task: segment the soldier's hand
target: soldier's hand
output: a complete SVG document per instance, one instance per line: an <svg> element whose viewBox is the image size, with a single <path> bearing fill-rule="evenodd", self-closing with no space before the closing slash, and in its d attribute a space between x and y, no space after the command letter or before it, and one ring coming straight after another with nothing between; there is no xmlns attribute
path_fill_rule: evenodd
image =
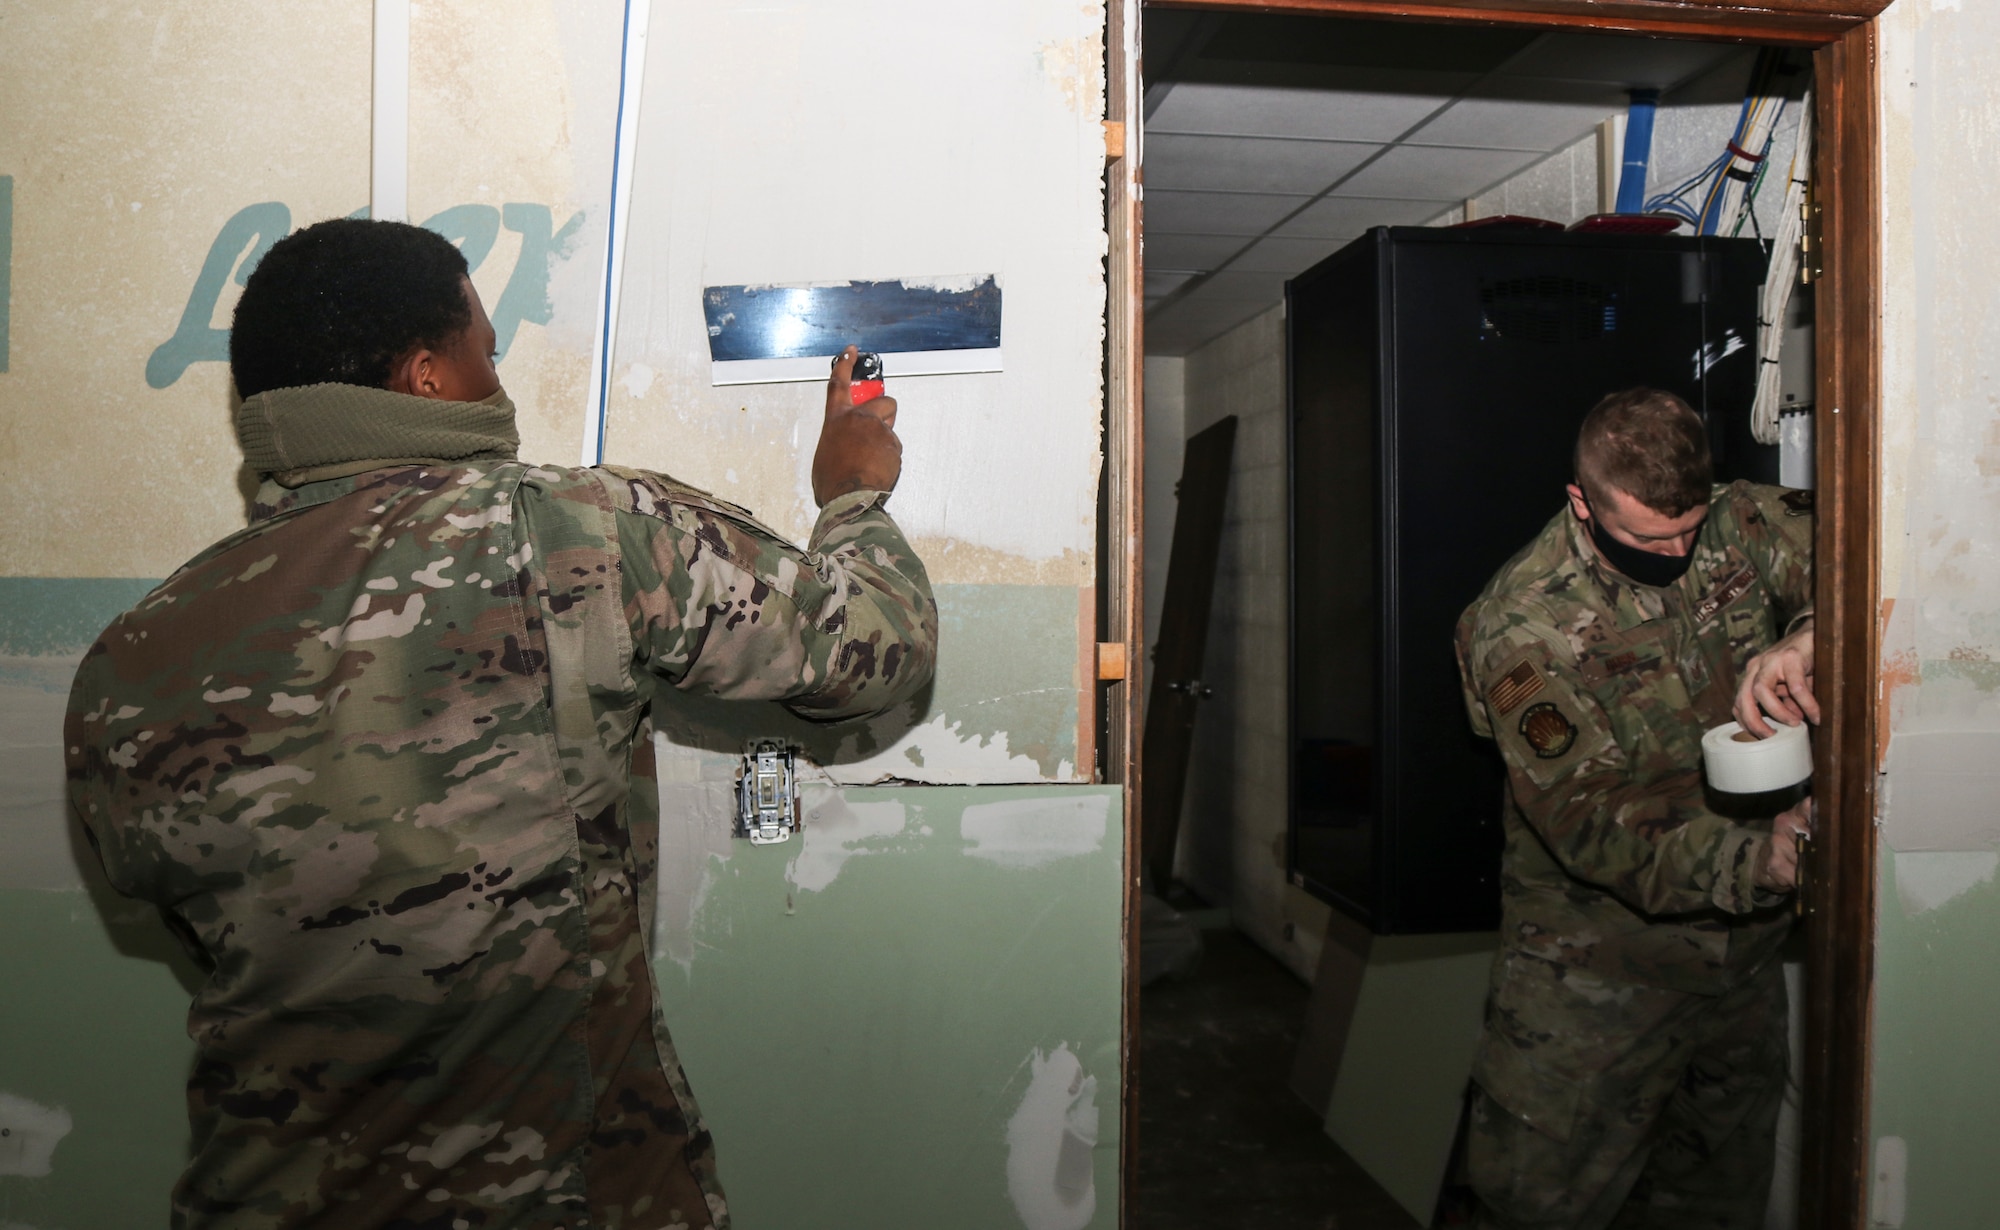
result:
<svg viewBox="0 0 2000 1230"><path fill-rule="evenodd" d="M1798 867L1798 838L1804 834L1810 834L1815 813L1812 799L1808 798L1775 818L1772 835L1754 875L1757 887L1776 892L1787 892L1796 888Z"/></svg>
<svg viewBox="0 0 2000 1230"><path fill-rule="evenodd" d="M811 470L815 501L822 507L841 495L860 490L892 491L900 476L902 446L893 429L897 409L895 399L881 396L857 406L849 404L852 373L859 350L849 345L835 362L827 387L825 420Z"/></svg>
<svg viewBox="0 0 2000 1230"><path fill-rule="evenodd" d="M1821 714L1812 690L1814 646L1811 623L1749 660L1740 683L1734 706L1735 717L1744 728L1763 739L1775 733L1766 716L1786 725L1796 725L1803 721L1820 722Z"/></svg>

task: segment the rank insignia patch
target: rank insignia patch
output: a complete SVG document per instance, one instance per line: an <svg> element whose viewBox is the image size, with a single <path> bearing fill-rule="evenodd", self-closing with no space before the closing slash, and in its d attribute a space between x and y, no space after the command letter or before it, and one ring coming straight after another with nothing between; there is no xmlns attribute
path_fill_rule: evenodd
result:
<svg viewBox="0 0 2000 1230"><path fill-rule="evenodd" d="M1498 715L1505 715L1541 691L1545 685L1542 675L1530 660L1523 658L1490 690L1488 700Z"/></svg>
<svg viewBox="0 0 2000 1230"><path fill-rule="evenodd" d="M1576 727L1552 702L1542 702L1528 708L1521 719L1520 731L1539 759L1556 759L1566 754L1575 743L1578 732Z"/></svg>
<svg viewBox="0 0 2000 1230"><path fill-rule="evenodd" d="M1814 511L1814 493L1811 489L1789 490L1779 498L1791 516L1811 515Z"/></svg>

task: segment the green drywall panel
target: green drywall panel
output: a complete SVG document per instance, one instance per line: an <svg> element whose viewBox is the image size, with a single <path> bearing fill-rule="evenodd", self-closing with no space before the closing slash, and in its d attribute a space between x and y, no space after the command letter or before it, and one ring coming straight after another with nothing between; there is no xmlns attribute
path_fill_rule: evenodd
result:
<svg viewBox="0 0 2000 1230"><path fill-rule="evenodd" d="M694 955L685 966L665 956L657 961L662 998L697 1097L718 1141L721 1175L741 1230L896 1226L1068 1230L1116 1224L1119 1081L1121 824L1118 790L1105 787L905 787L840 791L850 823L814 848L814 812L825 823L829 797L807 795L807 830L784 847L738 846L711 861L714 873L694 920Z"/></svg>
<svg viewBox="0 0 2000 1230"><path fill-rule="evenodd" d="M1483 1018L1488 981L1498 942L1496 933L1374 938L1325 1124L1327 1133L1424 1226L1430 1223L1457 1127Z"/></svg>
<svg viewBox="0 0 2000 1230"><path fill-rule="evenodd" d="M1879 894L1871 1129L1874 1138L1901 1137L1906 1151L1904 1230L1946 1230L1993 1225L2000 1217L2000 1170L1993 1162L1993 1142L2000 1137L2000 1063L1995 1063L1995 1021L2000 1019L2000 882L1996 882L1996 855L1991 852L1896 853L1884 849Z"/></svg>
<svg viewBox="0 0 2000 1230"><path fill-rule="evenodd" d="M0 1093L68 1112L73 1127L57 1144L49 1174L40 1177L0 1176L0 1225L59 1230L165 1226L169 1190L186 1157L188 1133L183 1089L193 1054L184 1030L193 972L153 913L101 887L90 891L0 891L0 1040Z"/></svg>
<svg viewBox="0 0 2000 1230"><path fill-rule="evenodd" d="M1077 1230L1116 1223L1119 1095L1121 815L1119 792L1105 787L907 787L815 792L808 800L836 841L812 847L813 827L782 847L731 843L693 916L697 950L688 964L657 963L668 1020L718 1144L723 1173L741 1229L899 1225ZM88 892L1 891L0 1092L68 1112L73 1122L45 1177L0 1177L0 1223L54 1230L159 1225L188 1138L181 1092L191 1056L183 1028L193 974L150 912L96 886ZM823 820L832 810L869 817L864 835L844 837Z"/></svg>
<svg viewBox="0 0 2000 1230"><path fill-rule="evenodd" d="M821 788L811 798L819 822L784 847L754 848L707 829L683 835L712 873L703 887L661 904L696 942L658 960L668 1017L717 1140L739 1227L937 1225L1075 1230L1116 1221L1120 1010L1121 801L1115 788L1064 786ZM182 1089L192 1054L183 1029L193 973L151 913L82 874L86 890L0 889L0 1094L67 1112L72 1122L45 1177L0 1176L0 1227L56 1230L159 1225L188 1144ZM1041 586L941 586L942 673L929 711L945 711L958 738L993 739L1049 765L1074 757L1076 590ZM0 685L51 697L47 715L0 726L0 789L15 803L0 834L0 861L38 856L65 873L24 882L76 884L74 841L60 812L57 720L73 660L108 622L157 583L137 578L0 578ZM725 825L727 783L701 801ZM867 822L842 829L834 813Z"/></svg>

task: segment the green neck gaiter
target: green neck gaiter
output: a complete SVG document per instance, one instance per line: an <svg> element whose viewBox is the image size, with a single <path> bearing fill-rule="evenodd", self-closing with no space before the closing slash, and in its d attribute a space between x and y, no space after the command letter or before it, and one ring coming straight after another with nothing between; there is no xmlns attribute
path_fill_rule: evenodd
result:
<svg viewBox="0 0 2000 1230"><path fill-rule="evenodd" d="M353 385L330 383L267 391L245 400L236 412L236 431L249 468L290 488L391 465L514 459L519 442L513 405L503 389L478 402L441 401Z"/></svg>

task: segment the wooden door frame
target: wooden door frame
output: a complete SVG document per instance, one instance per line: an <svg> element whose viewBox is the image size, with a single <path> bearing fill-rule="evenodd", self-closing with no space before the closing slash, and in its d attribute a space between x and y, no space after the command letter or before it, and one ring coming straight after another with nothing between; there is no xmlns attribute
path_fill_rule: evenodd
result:
<svg viewBox="0 0 2000 1230"><path fill-rule="evenodd" d="M1160 7L1303 14L1637 34L1803 47L1814 49L1816 172L1826 273L1817 288L1816 478L1822 497L1816 522L1816 665L1824 722L1815 733L1818 834L1807 898L1806 1049L1799 1226L1861 1230L1866 1221L1877 846L1875 836L1879 642L1881 312L1878 16L1889 0L1540 0L1146 0ZM1107 165L1106 471L1109 485L1104 640L1124 643L1124 679L1107 687L1105 778L1125 785L1126 956L1120 1225L1126 1224L1136 1188L1140 730L1143 687L1143 300L1139 0L1107 0L1107 121L1117 126Z"/></svg>

